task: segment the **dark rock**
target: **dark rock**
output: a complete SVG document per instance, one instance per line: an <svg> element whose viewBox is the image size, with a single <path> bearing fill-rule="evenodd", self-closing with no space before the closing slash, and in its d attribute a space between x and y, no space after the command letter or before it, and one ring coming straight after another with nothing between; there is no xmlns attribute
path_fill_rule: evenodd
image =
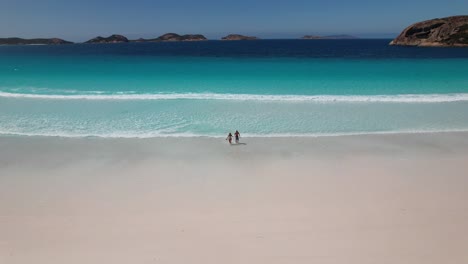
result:
<svg viewBox="0 0 468 264"><path fill-rule="evenodd" d="M256 40L259 38L252 36L246 36L238 34L231 34L221 38L223 40L235 40L233 41L240 40Z"/></svg>
<svg viewBox="0 0 468 264"><path fill-rule="evenodd" d="M56 45L69 44L73 44L73 42L66 41L62 39L56 38L41 38L33 39L13 38L0 38L0 45Z"/></svg>
<svg viewBox="0 0 468 264"><path fill-rule="evenodd" d="M408 27L396 38L389 45L418 46L447 47L456 46L463 46L468 47L468 16L451 16L453 17L439 18L416 23Z"/></svg>
<svg viewBox="0 0 468 264"><path fill-rule="evenodd" d="M106 38L99 36L90 40L89 40L84 43L91 44L112 43L122 43L129 42L129 41L125 36L119 35L114 34L109 37Z"/></svg>

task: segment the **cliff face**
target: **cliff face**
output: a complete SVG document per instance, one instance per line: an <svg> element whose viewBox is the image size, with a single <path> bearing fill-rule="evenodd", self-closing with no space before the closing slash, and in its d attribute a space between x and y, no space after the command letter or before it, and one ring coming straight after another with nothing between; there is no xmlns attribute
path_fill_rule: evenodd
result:
<svg viewBox="0 0 468 264"><path fill-rule="evenodd" d="M120 43L129 42L129 40L125 37L121 35L117 35L115 34L111 36L106 38L99 36L90 40L89 40L84 43L92 44L111 43Z"/></svg>
<svg viewBox="0 0 468 264"><path fill-rule="evenodd" d="M256 40L259 38L252 36L246 36L238 34L231 34L221 38L223 40Z"/></svg>
<svg viewBox="0 0 468 264"><path fill-rule="evenodd" d="M0 38L0 45L57 45L68 44L72 44L73 42L66 41L62 39L56 38L52 38L48 39L44 38L32 39L12 38Z"/></svg>
<svg viewBox="0 0 468 264"><path fill-rule="evenodd" d="M419 46L449 47L452 46L463 46L468 47L468 16L452 16L454 17L439 18L416 23L408 27L396 38L389 45Z"/></svg>

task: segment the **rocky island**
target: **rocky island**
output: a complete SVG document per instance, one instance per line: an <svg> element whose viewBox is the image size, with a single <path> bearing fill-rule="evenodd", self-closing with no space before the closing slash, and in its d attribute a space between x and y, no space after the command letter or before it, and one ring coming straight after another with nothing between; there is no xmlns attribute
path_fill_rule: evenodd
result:
<svg viewBox="0 0 468 264"><path fill-rule="evenodd" d="M233 41L242 40L258 40L258 38L253 36L246 36L238 34L231 34L221 38L221 40L229 40Z"/></svg>
<svg viewBox="0 0 468 264"><path fill-rule="evenodd" d="M404 29L402 33L389 44L391 45L414 46L437 47L468 47L468 16L451 16L453 17L439 18L416 23Z"/></svg>
<svg viewBox="0 0 468 264"><path fill-rule="evenodd" d="M28 39L18 38L14 37L16 38L0 38L0 45L56 45L69 44L73 44L73 42L66 41L62 39L56 38L44 38Z"/></svg>
<svg viewBox="0 0 468 264"><path fill-rule="evenodd" d="M203 41L208 39L204 36L200 34L189 34L181 35L174 33L167 33L157 38L157 40L162 41Z"/></svg>
<svg viewBox="0 0 468 264"><path fill-rule="evenodd" d="M349 35L334 35L324 36L310 35L306 35L301 38L303 39L357 39L357 37Z"/></svg>
<svg viewBox="0 0 468 264"><path fill-rule="evenodd" d="M95 38L89 40L83 43L89 44L93 44L112 43L122 43L129 42L129 40L124 36L115 34L106 38L104 37L99 36Z"/></svg>
<svg viewBox="0 0 468 264"><path fill-rule="evenodd" d="M134 42L162 42L181 41L203 41L208 39L204 36L200 34L189 34L181 35L174 33L167 33L165 34L153 39L145 39L141 38L133 41Z"/></svg>

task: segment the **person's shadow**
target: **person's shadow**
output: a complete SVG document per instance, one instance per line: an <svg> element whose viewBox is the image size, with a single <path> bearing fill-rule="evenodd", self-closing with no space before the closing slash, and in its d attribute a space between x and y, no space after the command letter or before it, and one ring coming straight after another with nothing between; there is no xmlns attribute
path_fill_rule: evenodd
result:
<svg viewBox="0 0 468 264"><path fill-rule="evenodd" d="M235 144L231 144L231 146L238 146L247 145L247 143L233 143Z"/></svg>

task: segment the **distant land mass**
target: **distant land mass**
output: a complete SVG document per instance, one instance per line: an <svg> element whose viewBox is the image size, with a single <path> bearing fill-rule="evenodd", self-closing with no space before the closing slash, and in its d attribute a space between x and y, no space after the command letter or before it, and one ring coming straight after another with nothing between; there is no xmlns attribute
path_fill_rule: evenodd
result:
<svg viewBox="0 0 468 264"><path fill-rule="evenodd" d="M116 34L115 34L106 38L104 37L99 36L95 38L89 40L83 43L90 44L94 44L113 43L122 43L129 42L129 40L124 36Z"/></svg>
<svg viewBox="0 0 468 264"><path fill-rule="evenodd" d="M468 47L468 16L451 16L453 17L439 18L416 23L404 29L402 33L389 44L391 45L413 46L430 47Z"/></svg>
<svg viewBox="0 0 468 264"><path fill-rule="evenodd" d="M0 45L56 45L69 44L73 44L73 42L66 41L62 39L56 38L45 38L27 39L12 37L14 38L0 38Z"/></svg>
<svg viewBox="0 0 468 264"><path fill-rule="evenodd" d="M229 40L233 41L242 40L258 40L258 38L253 36L246 36L238 34L230 34L226 36L221 38L223 40Z"/></svg>
<svg viewBox="0 0 468 264"><path fill-rule="evenodd" d="M358 39L357 37L350 35L332 35L326 36L310 35L306 35L301 38L303 39Z"/></svg>
<svg viewBox="0 0 468 264"><path fill-rule="evenodd" d="M153 39L145 39L141 38L133 41L134 42L153 42L172 41L203 41L208 39L204 36L200 34L189 34L181 35L174 33L167 33L165 34Z"/></svg>

